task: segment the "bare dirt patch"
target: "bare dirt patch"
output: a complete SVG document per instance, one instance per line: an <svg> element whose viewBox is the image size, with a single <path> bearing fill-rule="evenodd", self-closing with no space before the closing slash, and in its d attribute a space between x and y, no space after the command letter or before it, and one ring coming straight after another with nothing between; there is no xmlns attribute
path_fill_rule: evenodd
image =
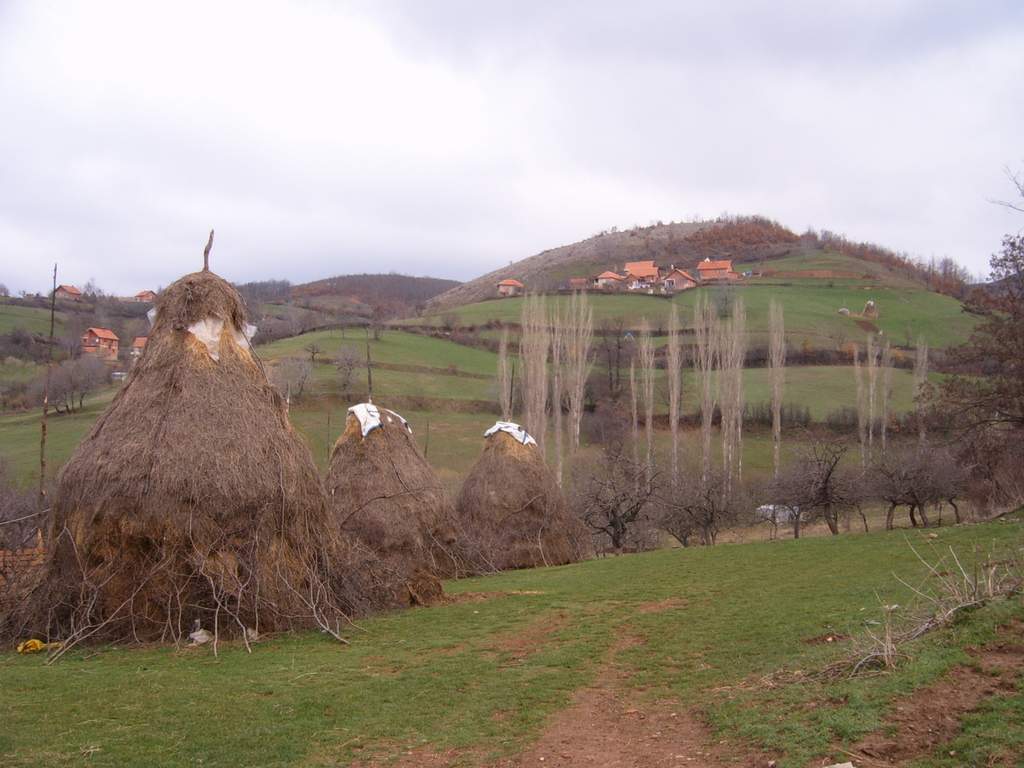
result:
<svg viewBox="0 0 1024 768"><path fill-rule="evenodd" d="M504 657L503 666L513 666L521 663L531 655L544 647L551 637L567 625L569 616L563 612L542 615L539 619L524 627L497 636L485 649Z"/></svg>
<svg viewBox="0 0 1024 768"><path fill-rule="evenodd" d="M655 614L684 607L688 604L685 599L673 597L664 599L659 601L650 602L641 604L637 609L637 614Z"/></svg>
<svg viewBox="0 0 1024 768"><path fill-rule="evenodd" d="M507 591L481 592L466 592L448 595L445 596L445 603L450 604L473 603L489 601L489 600L518 595L540 595L545 593L540 590L511 590Z"/></svg>
<svg viewBox="0 0 1024 768"><path fill-rule="evenodd" d="M998 639L984 648L972 650L973 664L955 667L940 680L915 692L897 703L888 720L886 729L869 735L856 744L849 754L863 757L869 766L903 766L930 755L940 746L954 738L959 731L963 716L976 709L989 697L1011 695L1016 689L1015 681L1024 669L1024 622L1015 622L1000 631Z"/></svg>
<svg viewBox="0 0 1024 768"><path fill-rule="evenodd" d="M831 644L838 643L848 639L848 636L838 633L832 632L828 632L817 636L803 639L801 642L808 645Z"/></svg>

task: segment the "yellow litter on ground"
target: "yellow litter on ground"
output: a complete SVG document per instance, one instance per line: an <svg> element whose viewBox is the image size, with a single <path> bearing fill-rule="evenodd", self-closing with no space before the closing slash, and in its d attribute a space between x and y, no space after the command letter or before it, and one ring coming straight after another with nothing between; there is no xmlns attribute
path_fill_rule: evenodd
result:
<svg viewBox="0 0 1024 768"><path fill-rule="evenodd" d="M55 642L47 643L35 638L21 642L17 647L18 654L36 653L44 650L57 649L62 646L62 642Z"/></svg>

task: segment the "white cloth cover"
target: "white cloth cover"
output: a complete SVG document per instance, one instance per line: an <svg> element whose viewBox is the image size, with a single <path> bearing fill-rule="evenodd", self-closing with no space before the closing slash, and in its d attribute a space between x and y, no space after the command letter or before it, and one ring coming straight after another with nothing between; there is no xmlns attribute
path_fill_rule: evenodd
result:
<svg viewBox="0 0 1024 768"><path fill-rule="evenodd" d="M147 311L147 318L149 322L151 328L156 318L157 311L156 306Z"/></svg>
<svg viewBox="0 0 1024 768"><path fill-rule="evenodd" d="M484 433L484 437L489 437L499 431L508 433L523 445L537 445L535 439L526 432L526 430L516 423L504 421L498 421Z"/></svg>
<svg viewBox="0 0 1024 768"><path fill-rule="evenodd" d="M224 320L210 317L192 324L187 330L206 346L209 355L215 361L219 361L219 346L224 327ZM241 332L232 328L232 332L235 342L243 348L250 348L251 337L256 333L256 326L247 323Z"/></svg>
<svg viewBox="0 0 1024 768"><path fill-rule="evenodd" d="M389 424L397 420L411 434L412 430L407 421L398 414L387 409L381 409L371 403L361 403L349 408L348 412L356 416L360 423L361 433L364 439L372 430L382 426L382 419L387 419Z"/></svg>

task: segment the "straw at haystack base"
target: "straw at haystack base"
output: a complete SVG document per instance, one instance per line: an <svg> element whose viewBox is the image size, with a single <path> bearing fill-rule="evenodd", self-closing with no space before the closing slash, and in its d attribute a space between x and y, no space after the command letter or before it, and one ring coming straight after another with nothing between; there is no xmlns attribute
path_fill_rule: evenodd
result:
<svg viewBox="0 0 1024 768"><path fill-rule="evenodd" d="M586 554L588 538L579 521L572 516L559 487L535 444L524 444L505 431L497 431L485 439L484 450L464 482L456 504L460 526L465 533L468 556L475 569L481 571L563 564L578 561Z"/></svg>
<svg viewBox="0 0 1024 768"><path fill-rule="evenodd" d="M160 295L148 342L125 384L60 473L47 541L48 557L40 582L12 615L0 618L0 633L34 632L73 643L86 639L183 639L196 620L214 632L248 638L255 632L317 625L336 634L338 617L361 608L358 586L341 581L352 577L339 563L345 544L327 539L326 495L309 450L289 424L282 398L269 384L244 335L244 305L235 288L206 270L179 278Z"/></svg>
<svg viewBox="0 0 1024 768"><path fill-rule="evenodd" d="M327 481L330 508L334 522L345 536L353 538L373 551L380 558L372 581L383 586L392 604L428 604L438 601L443 595L439 578L456 575L458 558L455 551L454 508L444 487L419 448L406 423L393 412L379 408L380 424L363 436L360 421L352 412L348 414L344 431L334 446Z"/></svg>

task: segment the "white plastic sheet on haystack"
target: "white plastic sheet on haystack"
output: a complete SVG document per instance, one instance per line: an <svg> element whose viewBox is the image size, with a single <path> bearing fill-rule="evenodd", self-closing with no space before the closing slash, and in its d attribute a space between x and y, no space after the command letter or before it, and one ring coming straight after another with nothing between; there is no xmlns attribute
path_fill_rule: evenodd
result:
<svg viewBox="0 0 1024 768"><path fill-rule="evenodd" d="M489 437L499 431L504 432L512 436L523 445L537 445L535 439L526 432L526 430L516 423L504 421L498 421L484 433L484 437Z"/></svg>
<svg viewBox="0 0 1024 768"><path fill-rule="evenodd" d="M356 416L360 424L361 434L365 438L372 430L382 426L382 419L387 419L389 424L396 421L400 422L411 435L412 428L403 417L396 413L387 409L381 409L371 403L361 403L349 408L348 412Z"/></svg>
<svg viewBox="0 0 1024 768"><path fill-rule="evenodd" d="M219 361L219 346L225 323L220 318L206 318L189 326L188 331L198 340L204 344L211 358L215 361ZM251 339L256 331L256 326L247 323L241 332L231 327L231 331L235 342L243 348L249 348Z"/></svg>

